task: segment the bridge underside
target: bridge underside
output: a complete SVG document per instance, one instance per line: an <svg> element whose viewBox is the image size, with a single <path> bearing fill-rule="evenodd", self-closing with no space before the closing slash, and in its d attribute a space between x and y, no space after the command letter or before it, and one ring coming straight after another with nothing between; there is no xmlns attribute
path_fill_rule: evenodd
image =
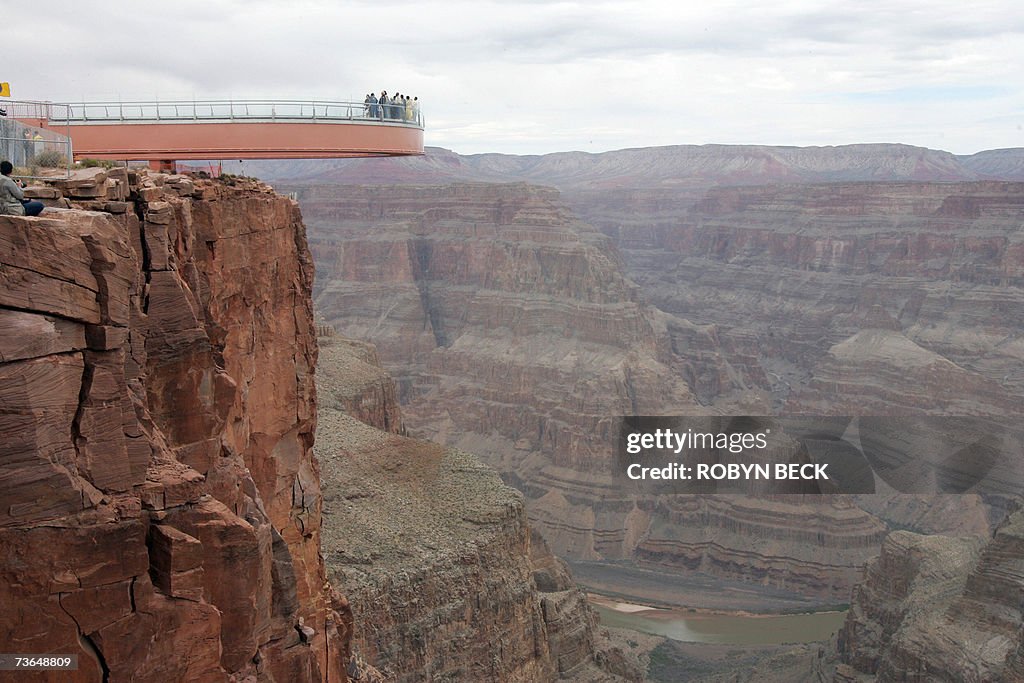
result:
<svg viewBox="0 0 1024 683"><path fill-rule="evenodd" d="M61 130L70 130L75 159L148 160L295 159L423 155L423 129L412 126L373 121L340 122L322 121L289 122L275 121L176 121L172 123L119 122L75 123Z"/></svg>

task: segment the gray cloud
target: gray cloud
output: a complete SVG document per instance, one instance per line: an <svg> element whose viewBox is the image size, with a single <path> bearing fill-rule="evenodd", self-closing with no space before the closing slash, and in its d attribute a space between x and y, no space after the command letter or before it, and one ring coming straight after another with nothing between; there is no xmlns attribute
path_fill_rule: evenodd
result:
<svg viewBox="0 0 1024 683"><path fill-rule="evenodd" d="M385 0L346 3L179 0L174 3L109 2L98 6L66 1L5 7L5 42L14 96L29 99L104 99L290 97L344 99L383 89L420 95L428 121L427 142L467 153L490 151L534 153L572 149L591 151L658 144L699 143L833 144L885 141L940 147L960 154L995 147L1022 146L1024 19L1014 2L882 1L830 5L810 0L763 4L736 2L681 6L674 2L404 2Z"/></svg>

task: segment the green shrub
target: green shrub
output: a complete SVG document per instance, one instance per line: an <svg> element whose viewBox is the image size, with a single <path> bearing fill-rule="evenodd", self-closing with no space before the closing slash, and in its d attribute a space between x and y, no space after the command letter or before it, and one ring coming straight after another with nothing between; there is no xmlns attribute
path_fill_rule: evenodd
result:
<svg viewBox="0 0 1024 683"><path fill-rule="evenodd" d="M36 166L46 168L58 168L67 166L67 158L58 151L52 150L47 150L36 155L28 162L30 166Z"/></svg>
<svg viewBox="0 0 1024 683"><path fill-rule="evenodd" d="M86 158L78 162L77 166L80 168L88 168L101 167L107 169L116 167L119 165L116 161Z"/></svg>

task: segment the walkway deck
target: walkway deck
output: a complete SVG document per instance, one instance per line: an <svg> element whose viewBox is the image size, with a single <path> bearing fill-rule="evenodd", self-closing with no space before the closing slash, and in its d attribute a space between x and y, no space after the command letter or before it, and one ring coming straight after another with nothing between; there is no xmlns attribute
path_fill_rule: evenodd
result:
<svg viewBox="0 0 1024 683"><path fill-rule="evenodd" d="M324 158L423 155L422 115L406 117L405 109L369 111L361 102L287 101L250 100L244 101L135 102L104 102L52 105L41 102L31 116L17 116L24 123L71 136L74 158L165 161L181 160Z"/></svg>

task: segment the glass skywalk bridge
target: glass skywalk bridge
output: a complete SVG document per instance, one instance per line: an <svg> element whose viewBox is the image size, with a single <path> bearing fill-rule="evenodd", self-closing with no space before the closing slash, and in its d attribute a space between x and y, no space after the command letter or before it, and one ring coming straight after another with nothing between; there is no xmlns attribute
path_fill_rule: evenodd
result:
<svg viewBox="0 0 1024 683"><path fill-rule="evenodd" d="M178 160L334 158L349 157L422 155L424 124L420 107L367 105L362 102L307 100L201 100L187 101L50 103L46 102L18 102L13 117L27 125L70 136L74 159L148 160L169 163Z"/></svg>

